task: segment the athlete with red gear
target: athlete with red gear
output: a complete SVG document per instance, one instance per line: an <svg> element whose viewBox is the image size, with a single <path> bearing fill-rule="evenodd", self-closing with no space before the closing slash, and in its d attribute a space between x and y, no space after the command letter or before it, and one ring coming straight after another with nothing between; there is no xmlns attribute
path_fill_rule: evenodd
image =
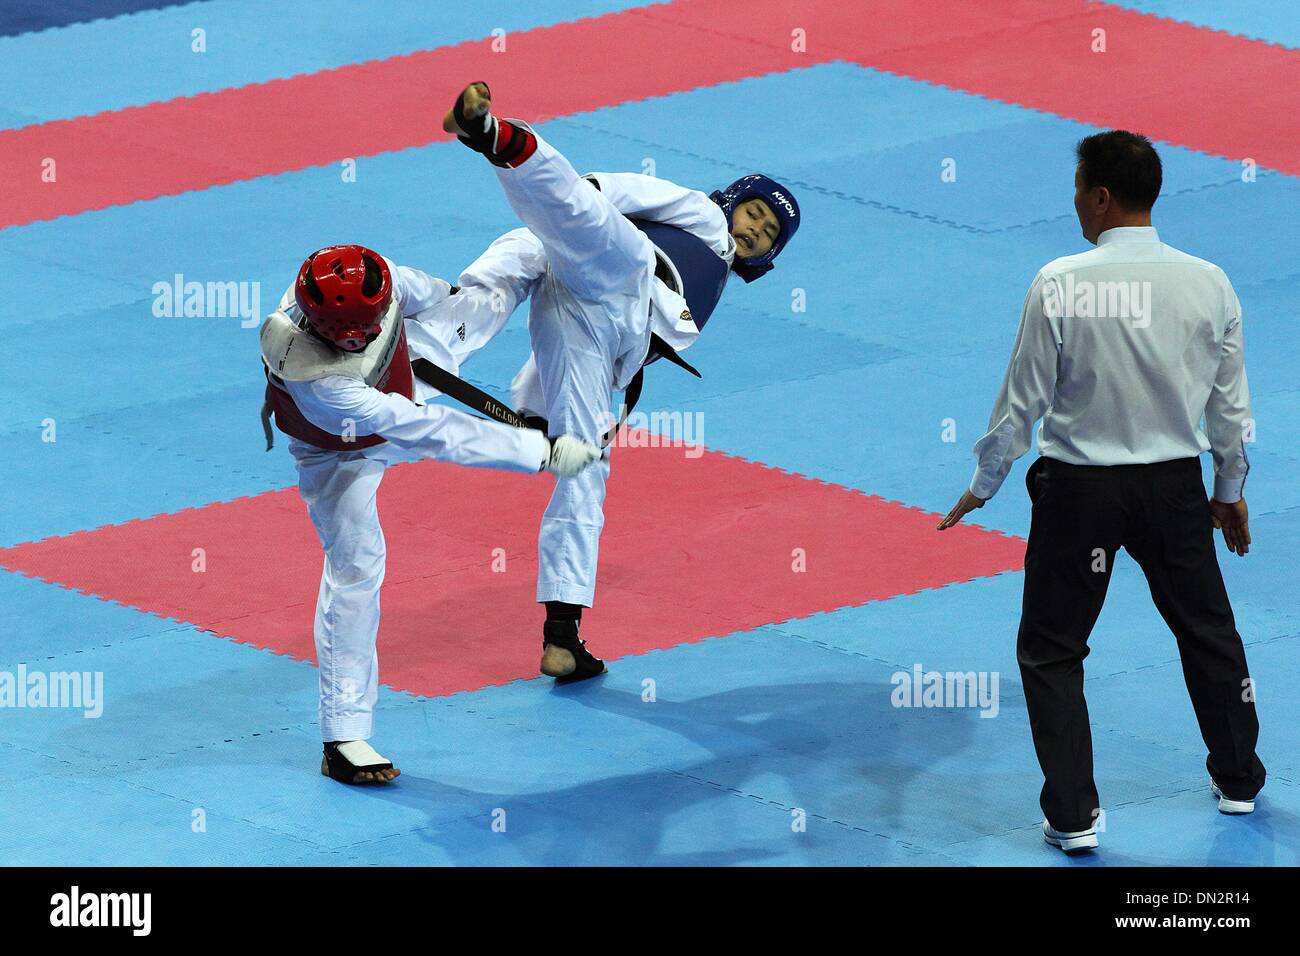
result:
<svg viewBox="0 0 1300 956"><path fill-rule="evenodd" d="M261 349L268 382L264 418L270 448L270 419L291 438L289 446L299 470L299 489L324 548L325 558L313 630L320 669L320 714L324 751L321 772L345 783L384 783L401 772L369 745L378 685L376 644L386 549L376 507L376 492L387 464L424 457L470 465L572 477L599 458L600 449L565 435L552 441L535 429L515 428L424 401L438 394L412 376L411 355L429 360L453 372L499 329L463 326L459 315L493 315L473 303L477 290L466 290L461 310L451 285L416 270L397 266L363 246L345 245L324 248L306 258L296 280L260 329Z"/></svg>

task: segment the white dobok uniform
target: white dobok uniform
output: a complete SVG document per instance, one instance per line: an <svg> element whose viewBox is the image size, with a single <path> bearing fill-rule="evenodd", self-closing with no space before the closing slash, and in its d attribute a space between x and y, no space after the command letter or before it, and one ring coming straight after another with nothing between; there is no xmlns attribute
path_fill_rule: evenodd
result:
<svg viewBox="0 0 1300 956"><path fill-rule="evenodd" d="M697 235L730 266L736 251L725 214L707 195L654 177L628 173L591 173L599 188L580 178L566 158L538 135L536 152L517 168L495 169L508 201L525 226L499 237L458 279L463 291L479 290L473 301L488 302L488 290L496 290L498 308L509 314L519 302L531 297L528 323L533 353L511 384L514 409L547 418L551 436L570 434L596 445L615 421L610 409L613 390L624 390L646 359L652 331L678 352L690 346L700 335L683 297L655 278L656 253L651 241L626 218L639 218L676 226ZM589 606L593 603L606 483L610 470L608 456L573 478L559 479L539 531L539 574L536 599Z"/></svg>
<svg viewBox="0 0 1300 956"><path fill-rule="evenodd" d="M376 506L376 493L387 464L423 458L537 473L549 456L549 444L539 432L490 422L444 406L418 404L439 394L416 378L413 400L372 387L376 363L404 327L411 358L426 358L452 373L498 332L509 316L478 299L485 291L473 288L453 297L447 282L389 262L395 292L379 338L358 354L335 349L304 331L291 287L261 330L263 361L280 380L305 419L331 435L382 436L386 442L358 450L333 452L292 437L288 445L298 468L299 488L325 552L313 632L320 669L320 721L323 741L365 740L371 736L378 683L376 641L380 617L380 589L385 573L385 544Z"/></svg>

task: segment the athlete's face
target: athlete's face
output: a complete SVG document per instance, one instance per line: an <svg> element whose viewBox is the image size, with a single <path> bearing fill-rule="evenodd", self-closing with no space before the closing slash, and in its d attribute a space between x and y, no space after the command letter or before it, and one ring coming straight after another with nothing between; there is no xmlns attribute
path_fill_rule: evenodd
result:
<svg viewBox="0 0 1300 956"><path fill-rule="evenodd" d="M762 255L771 249L780 232L780 222L771 207L763 199L753 198L742 203L736 208L732 218L733 223L731 232L737 246L737 257L742 258L750 258Z"/></svg>

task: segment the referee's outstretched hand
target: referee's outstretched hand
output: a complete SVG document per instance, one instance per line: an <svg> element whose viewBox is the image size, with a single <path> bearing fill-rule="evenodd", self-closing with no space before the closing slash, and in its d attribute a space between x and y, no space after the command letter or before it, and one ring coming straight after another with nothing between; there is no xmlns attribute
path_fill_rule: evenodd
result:
<svg viewBox="0 0 1300 956"><path fill-rule="evenodd" d="M1239 556L1243 556L1248 553L1251 540L1248 524L1248 508L1244 498L1230 504L1220 502L1211 498L1209 504L1214 528L1222 530L1225 543L1229 550Z"/></svg>
<svg viewBox="0 0 1300 956"><path fill-rule="evenodd" d="M986 499L980 499L967 490L938 526L937 530L943 531L956 524L968 513L984 506Z"/></svg>

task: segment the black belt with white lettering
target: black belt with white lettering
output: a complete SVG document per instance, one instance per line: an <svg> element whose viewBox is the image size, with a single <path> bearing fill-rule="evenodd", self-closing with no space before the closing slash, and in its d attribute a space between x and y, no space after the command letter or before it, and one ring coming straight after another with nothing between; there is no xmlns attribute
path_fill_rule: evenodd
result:
<svg viewBox="0 0 1300 956"><path fill-rule="evenodd" d="M463 405L491 419L514 427L525 428L536 427L526 418L513 411L486 392L422 357L411 360L412 371L421 381Z"/></svg>

